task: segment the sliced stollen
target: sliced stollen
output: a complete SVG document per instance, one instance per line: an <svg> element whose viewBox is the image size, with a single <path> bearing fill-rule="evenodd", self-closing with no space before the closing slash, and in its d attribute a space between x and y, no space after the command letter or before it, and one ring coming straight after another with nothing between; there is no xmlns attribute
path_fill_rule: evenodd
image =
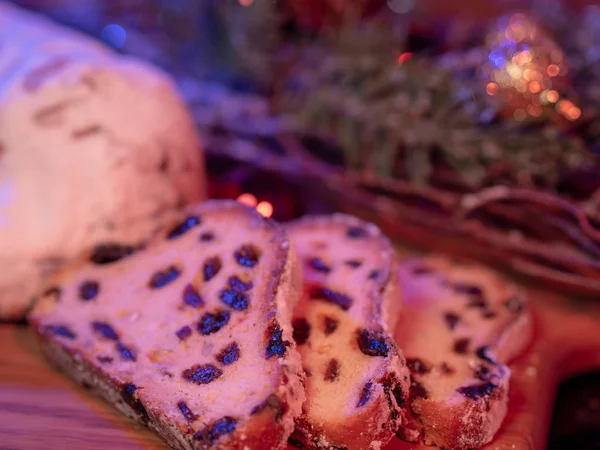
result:
<svg viewBox="0 0 600 450"><path fill-rule="evenodd" d="M377 227L350 216L338 214L331 216L306 217L287 225L289 236L295 242L299 257L304 262L304 294L294 312L294 335L307 377L306 389L307 399L303 407L303 415L296 420L296 429L289 442L292 446L308 449L378 449L392 438L401 422L409 388L409 373L402 355L396 347L391 336L398 316L398 289L395 258L392 246Z"/></svg>
<svg viewBox="0 0 600 450"><path fill-rule="evenodd" d="M532 321L525 307L523 296L518 287L490 270L478 265L464 265L439 257L410 260L400 265L399 277L402 288L402 314L395 333L397 345L403 349L412 378L411 401L412 420L403 425L398 437L414 442L420 442L450 449L477 448L491 441L506 415L508 399L510 370L505 364L528 345L532 336Z"/></svg>
<svg viewBox="0 0 600 450"><path fill-rule="evenodd" d="M58 275L29 316L46 356L66 373L114 405L125 414L147 424L176 449L278 449L285 445L305 398L301 362L292 340L291 313L301 293L301 267L282 227L235 202L211 201L188 209L180 220L142 249L131 254L131 249L108 245L91 256L91 261Z"/></svg>

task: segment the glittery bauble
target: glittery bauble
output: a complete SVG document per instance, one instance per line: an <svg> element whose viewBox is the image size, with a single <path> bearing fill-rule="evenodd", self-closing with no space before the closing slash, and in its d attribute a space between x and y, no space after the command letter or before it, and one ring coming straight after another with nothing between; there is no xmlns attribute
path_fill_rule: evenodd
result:
<svg viewBox="0 0 600 450"><path fill-rule="evenodd" d="M567 75L569 70L568 61L564 52L537 24L523 14L518 13L511 16L500 18L487 36L486 45L488 52L488 59L482 67L482 74L486 84L486 91L491 96L495 96L503 101L504 111L518 121L538 118L544 114L557 121L567 119L571 121L578 119L582 111L569 99L570 85Z"/></svg>

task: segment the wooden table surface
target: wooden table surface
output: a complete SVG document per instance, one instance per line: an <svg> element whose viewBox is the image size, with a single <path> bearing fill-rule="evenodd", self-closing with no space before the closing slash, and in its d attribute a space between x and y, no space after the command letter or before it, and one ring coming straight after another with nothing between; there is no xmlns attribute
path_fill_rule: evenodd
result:
<svg viewBox="0 0 600 450"><path fill-rule="evenodd" d="M40 355L29 329L25 325L0 325L0 450L49 450L60 449L137 450L166 449L166 445L147 430L121 415L51 368ZM536 338L529 350L512 364L513 376L511 383L509 413L497 437L486 449L491 450L528 449L545 450L548 425L551 417L555 388L561 377L593 368L600 368L600 301L570 300L547 290L530 288L528 292L536 317ZM386 450L404 450L421 448L394 440Z"/></svg>

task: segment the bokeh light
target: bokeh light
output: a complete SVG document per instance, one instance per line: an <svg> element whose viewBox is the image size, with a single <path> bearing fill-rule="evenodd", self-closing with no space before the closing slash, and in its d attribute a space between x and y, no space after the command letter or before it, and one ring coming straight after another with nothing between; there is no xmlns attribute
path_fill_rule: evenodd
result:
<svg viewBox="0 0 600 450"><path fill-rule="evenodd" d="M257 204L257 200L255 196L249 193L244 193L239 196L238 195L237 201L248 206L255 207Z"/></svg>
<svg viewBox="0 0 600 450"><path fill-rule="evenodd" d="M401 64L407 61L412 58L413 54L410 52L403 52L398 58L398 63Z"/></svg>
<svg viewBox="0 0 600 450"><path fill-rule="evenodd" d="M496 26L487 36L488 61L484 64L481 70L487 94L501 99L504 103L504 109L518 121L526 120L528 116L536 118L541 116L545 105L549 107L562 101L569 90L569 84L565 75L569 72L568 63L561 48L531 20L523 14L516 14L499 19ZM571 102L551 110L556 111L569 120L576 120L581 114L581 110Z"/></svg>
<svg viewBox="0 0 600 450"><path fill-rule="evenodd" d="M125 29L121 26L117 24L109 24L104 27L101 31L100 36L102 40L111 46L116 49L121 49L125 44L127 38L127 34Z"/></svg>
<svg viewBox="0 0 600 450"><path fill-rule="evenodd" d="M492 96L496 95L498 91L498 87L497 83L493 82L489 82L486 86L486 92L491 96Z"/></svg>
<svg viewBox="0 0 600 450"><path fill-rule="evenodd" d="M268 218L272 216L273 212L273 207L271 203L266 201L261 201L256 207L257 211L264 217Z"/></svg>

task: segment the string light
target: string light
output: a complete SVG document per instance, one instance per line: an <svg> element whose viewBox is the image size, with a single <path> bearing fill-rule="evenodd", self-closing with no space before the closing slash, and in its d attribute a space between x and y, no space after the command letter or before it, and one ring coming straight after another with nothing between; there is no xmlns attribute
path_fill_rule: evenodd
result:
<svg viewBox="0 0 600 450"><path fill-rule="evenodd" d="M255 207L257 204L257 200L255 196L249 193L245 193L238 196L237 201L241 203L251 207Z"/></svg>
<svg viewBox="0 0 600 450"><path fill-rule="evenodd" d="M261 201L256 207L257 211L264 217L268 218L272 216L273 212L273 207L271 203L267 201Z"/></svg>
<svg viewBox="0 0 600 450"><path fill-rule="evenodd" d="M262 201L257 204L257 199L253 194L249 193L244 193L239 195L236 200L241 203L250 207L255 207L258 212L264 217L268 218L271 217L274 211L273 205L267 201Z"/></svg>

